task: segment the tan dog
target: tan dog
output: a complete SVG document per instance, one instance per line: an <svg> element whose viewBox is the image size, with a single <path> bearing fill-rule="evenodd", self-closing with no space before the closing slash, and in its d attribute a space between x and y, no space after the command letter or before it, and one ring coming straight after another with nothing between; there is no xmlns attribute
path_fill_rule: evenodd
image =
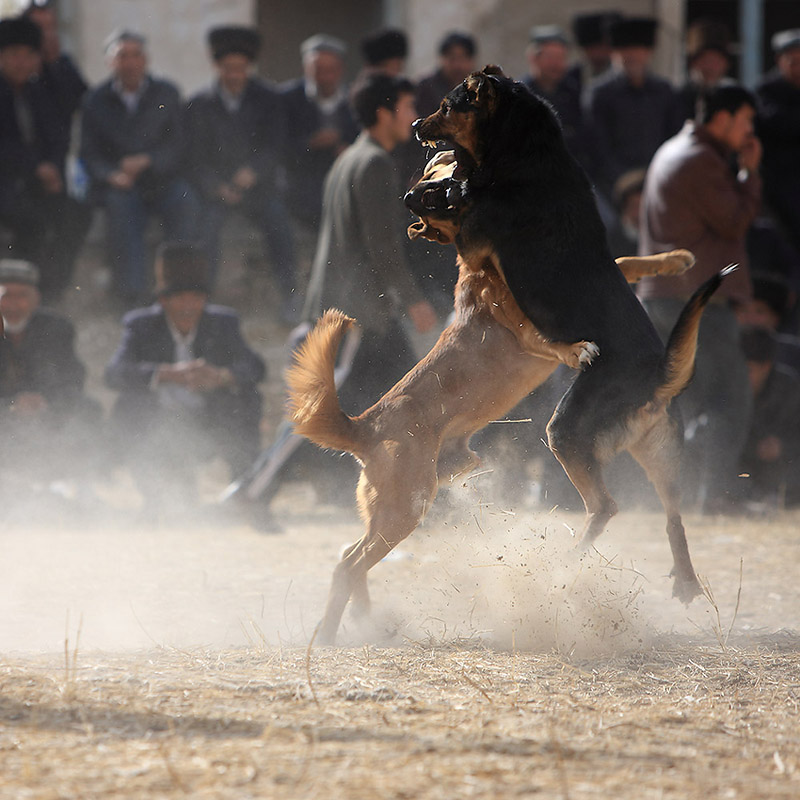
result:
<svg viewBox="0 0 800 800"><path fill-rule="evenodd" d="M477 466L478 457L467 445L472 434L512 408L550 375L560 360L568 363L575 352L572 348L566 360L558 350L575 346L545 343L546 357L532 356L520 343L517 324L508 325L508 320L524 319L494 268L476 268L459 260L459 277L455 292L455 319L441 335L435 346L410 372L371 407L355 418L341 412L334 382L334 365L340 342L354 320L335 310L326 311L307 338L287 374L290 413L296 431L321 446L353 453L363 466L357 489L358 508L367 529L361 539L346 550L335 570L325 614L316 634L318 642L332 645L346 604L352 595L355 611L364 615L370 608L366 572L415 529L436 496L438 484ZM631 260L632 275L685 271L694 261L690 253L683 251L671 255ZM442 225L421 230L420 234L442 235ZM438 225L432 217L425 225Z"/></svg>

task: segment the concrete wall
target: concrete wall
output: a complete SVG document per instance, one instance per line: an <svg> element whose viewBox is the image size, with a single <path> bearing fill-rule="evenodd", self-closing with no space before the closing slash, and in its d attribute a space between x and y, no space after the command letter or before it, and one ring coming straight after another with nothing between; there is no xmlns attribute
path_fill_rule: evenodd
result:
<svg viewBox="0 0 800 800"><path fill-rule="evenodd" d="M111 31L118 27L133 28L148 37L151 70L176 82L185 94L189 94L208 82L211 75L205 41L206 32L211 27L222 24L253 24L255 20L255 0L101 0L60 0L60 11L63 21L65 44L80 63L89 82L94 84L107 76L102 44Z"/></svg>

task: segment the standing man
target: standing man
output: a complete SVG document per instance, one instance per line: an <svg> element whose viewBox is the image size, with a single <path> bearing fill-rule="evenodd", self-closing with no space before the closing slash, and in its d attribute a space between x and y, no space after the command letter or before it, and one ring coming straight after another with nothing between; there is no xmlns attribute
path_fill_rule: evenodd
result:
<svg viewBox="0 0 800 800"><path fill-rule="evenodd" d="M0 20L0 222L12 232L11 252L14 256L36 262L41 270L41 291L49 301L57 300L70 281L74 263L88 227L88 215L83 207L67 195L64 168L68 143L58 107L42 82L36 79L41 59L42 33L38 26L26 17Z"/></svg>
<svg viewBox="0 0 800 800"><path fill-rule="evenodd" d="M647 168L651 158L660 145L679 130L684 120L677 92L668 81L651 73L651 68L658 21L651 18L623 18L610 27L613 69L596 80L588 89L586 103L589 125L596 140L595 180L606 198L611 197L612 187L622 174L633 169Z"/></svg>
<svg viewBox="0 0 800 800"><path fill-rule="evenodd" d="M81 155L90 178L92 196L107 210L110 254L114 271L114 289L125 304L135 304L149 297L148 259L145 244L145 229L149 214L155 212L162 218L165 237L171 239L192 240L197 232L197 200L191 187L181 174L185 143L183 133L183 111L178 91L174 85L149 75L145 38L138 33L121 31L113 34L106 43L106 54L112 77L86 95L83 102Z"/></svg>
<svg viewBox="0 0 800 800"><path fill-rule="evenodd" d="M643 278L637 292L665 342L686 300L699 285L729 263L739 263L738 269L724 282L705 311L700 325L695 378L680 399L689 438L685 475L695 466L699 471L692 482L705 511L724 511L734 498L737 466L746 435L751 403L747 366L740 346L735 307L751 300L751 284L745 241L746 234L760 207L761 181L758 172L762 147L753 133L755 97L739 85L724 85L709 91L699 122L687 122L682 130L658 149L648 170L642 202L640 254L650 254L677 248L689 248L696 256L695 268L680 276ZM734 158L738 163L738 173L730 167Z"/></svg>
<svg viewBox="0 0 800 800"><path fill-rule="evenodd" d="M356 318L364 331L350 374L339 393L345 413L359 413L372 404L416 363L417 359L401 321L406 314L418 332L428 332L436 323L436 313L417 287L404 256L405 211L391 153L399 144L410 141L416 114L413 85L407 80L378 73L367 76L352 97L355 113L364 130L352 145L340 155L326 179L323 198L323 218L303 316L311 321L328 308L335 307Z"/></svg>
<svg viewBox="0 0 800 800"><path fill-rule="evenodd" d="M213 275L216 271L219 258L219 237L223 223L230 212L240 212L256 224L270 252L273 272L282 300L282 314L285 321L295 323L296 283L294 245L287 211L277 178L286 142L286 121L280 96L275 90L255 78L253 71L260 45L259 32L247 27L229 26L212 29L207 36L217 80L213 85L190 100L187 111L187 122L191 176L203 199L203 234Z"/></svg>
<svg viewBox="0 0 800 800"><path fill-rule="evenodd" d="M357 136L359 129L352 115L344 79L344 67L345 45L340 39L323 34L318 34L305 40L301 46L303 77L283 86L281 92L286 112L288 133L286 166L288 179L287 200L293 216L317 230L321 214L322 188L325 176L337 157Z"/></svg>
<svg viewBox="0 0 800 800"><path fill-rule="evenodd" d="M468 33L454 31L447 34L439 43L437 69L432 73L420 79L416 88L416 108L421 117L426 117L436 111L445 95L464 80L475 68L476 44L475 39Z"/></svg>
<svg viewBox="0 0 800 800"><path fill-rule="evenodd" d="M800 254L800 154L800 28L776 33L771 40L777 67L767 75L756 91L758 103L758 132L764 144L764 163L763 167L765 199L797 250Z"/></svg>

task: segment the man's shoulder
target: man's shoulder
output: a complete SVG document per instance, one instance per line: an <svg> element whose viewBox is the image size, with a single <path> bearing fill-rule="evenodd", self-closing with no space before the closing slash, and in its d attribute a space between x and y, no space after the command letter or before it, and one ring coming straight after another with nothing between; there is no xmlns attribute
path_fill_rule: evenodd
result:
<svg viewBox="0 0 800 800"><path fill-rule="evenodd" d="M137 329L143 329L163 323L165 319L164 310L159 304L155 304L145 307L133 309L125 313L122 319L122 323L125 327Z"/></svg>
<svg viewBox="0 0 800 800"><path fill-rule="evenodd" d="M44 307L40 307L32 314L29 324L32 328L49 334L64 333L70 333L74 331L73 323L65 316L57 311Z"/></svg>
<svg viewBox="0 0 800 800"><path fill-rule="evenodd" d="M84 102L84 106L91 106L103 103L113 94L112 80L109 78L88 90L85 95Z"/></svg>
<svg viewBox="0 0 800 800"><path fill-rule="evenodd" d="M187 104L190 107L207 107L211 105L217 100L218 96L215 88L213 85L209 85L202 88L189 97Z"/></svg>
<svg viewBox="0 0 800 800"><path fill-rule="evenodd" d="M148 85L146 91L153 96L161 98L166 98L172 101L176 100L180 97L180 93L178 87L168 79L157 77L150 75Z"/></svg>
<svg viewBox="0 0 800 800"><path fill-rule="evenodd" d="M303 78L297 78L286 81L278 86L278 91L283 97L294 100L297 100L301 98L306 99L305 82Z"/></svg>
<svg viewBox="0 0 800 800"><path fill-rule="evenodd" d="M204 315L209 319L220 322L222 324L239 324L240 320L239 314L232 308L227 306L216 304L207 304L204 310Z"/></svg>

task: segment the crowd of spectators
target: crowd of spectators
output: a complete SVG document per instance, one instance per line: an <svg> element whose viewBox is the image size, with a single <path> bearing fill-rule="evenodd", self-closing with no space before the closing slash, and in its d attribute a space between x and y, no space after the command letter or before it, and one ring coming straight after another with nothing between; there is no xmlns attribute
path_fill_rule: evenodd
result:
<svg viewBox="0 0 800 800"><path fill-rule="evenodd" d="M410 121L434 111L444 94L478 66L479 44L471 34L454 30L440 40L435 66L415 83L403 77L409 42L400 29L379 30L362 41L363 66L350 87L346 81L346 43L320 32L302 42L296 79L279 86L256 75L261 36L252 27L221 26L207 32L214 81L189 99L150 70L147 40L134 30L116 31L104 43L108 76L90 88L77 65L61 50L54 5L37 0L21 16L0 20L0 309L7 333L0 343L0 400L3 420L23 450L45 446L50 473L62 463L84 463L88 472L124 455L155 515L165 506L163 474L189 487L191 463L220 453L236 474L258 455L263 361L242 338L236 311L209 304L220 274L222 229L231 215L241 215L260 235L278 300L278 321L289 329L333 303L357 316L366 329L346 400L352 413L373 402L416 357L408 326L424 331L446 320L456 274L452 249L406 240L402 194L422 168L424 152L410 137ZM781 31L772 38L775 66L751 93L733 82L731 33L717 20L698 20L686 30L686 81L679 87L652 71L658 22L609 12L577 15L570 34L553 24L533 27L526 52L527 74L516 76L557 110L569 148L591 178L614 256L683 246L698 253L698 265L685 281L646 280L638 292L665 338L680 306L703 278L734 260L740 266L704 316L697 362L703 376L682 401L688 437L705 453L706 472L692 481L700 509L731 512L751 503L799 503L800 316L796 302L800 277L800 30ZM106 384L120 395L108 422L83 389L85 371L74 350L72 322L39 304L57 306L69 288L91 219L102 210L113 303L126 309L120 347L105 372ZM309 279L298 261L298 239L318 241ZM147 232L153 218L162 243L154 259ZM102 427L107 445L101 453L85 446Z"/></svg>

